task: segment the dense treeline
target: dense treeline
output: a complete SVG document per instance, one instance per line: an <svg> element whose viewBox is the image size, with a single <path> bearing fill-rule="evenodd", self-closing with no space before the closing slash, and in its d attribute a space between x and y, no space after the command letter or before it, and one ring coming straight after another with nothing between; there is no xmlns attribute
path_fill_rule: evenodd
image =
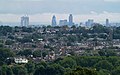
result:
<svg viewBox="0 0 120 75"><path fill-rule="evenodd" d="M120 75L120 57L112 56L107 57L105 56L88 56L90 57L86 56L67 56L65 57L56 59L55 61L46 62L42 61L38 63L34 63L33 61L29 61L29 63L25 64L8 64L10 65L5 64L0 67L0 74L3 75L110 75L108 74L113 75Z"/></svg>
<svg viewBox="0 0 120 75"><path fill-rule="evenodd" d="M97 37L101 38L106 39L108 38L110 33L114 33L111 35L113 35L113 39L120 39L120 27L106 27L100 24L94 24L91 28L87 28L79 26L79 27L74 26L70 27L66 26L58 27L60 26L53 27L49 26L45 27L46 26L36 28L26 27L16 27L18 26L14 27L4 26L0 26L0 36L4 36L8 35L8 38L17 40L18 41L22 43L28 42L32 42L31 39L34 39L35 40L42 37L45 37L43 36L37 32L37 31L42 29L43 31L42 35L43 34L46 34L47 32L47 30L52 29L58 29L59 31L53 34L56 34L56 37L57 35L56 40L58 36L59 37L62 37L64 33L65 34L77 34L75 35L70 35L64 38L71 42L78 41L80 41L84 39L85 38L93 38L97 36ZM12 36L14 35L10 35L18 32L22 32L33 33L32 35L26 36L22 39L16 38ZM91 34L93 35L88 35Z"/></svg>

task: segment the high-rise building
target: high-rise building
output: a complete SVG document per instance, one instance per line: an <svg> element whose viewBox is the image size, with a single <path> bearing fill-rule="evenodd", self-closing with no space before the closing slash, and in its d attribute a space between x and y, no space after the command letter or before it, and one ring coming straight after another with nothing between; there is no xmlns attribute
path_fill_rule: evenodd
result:
<svg viewBox="0 0 120 75"><path fill-rule="evenodd" d="M29 26L29 17L27 16L22 16L21 19L21 26L27 26L25 27Z"/></svg>
<svg viewBox="0 0 120 75"><path fill-rule="evenodd" d="M93 19L88 19L87 23L86 21L86 26L89 27L91 27L93 25L94 21Z"/></svg>
<svg viewBox="0 0 120 75"><path fill-rule="evenodd" d="M70 26L74 25L73 21L73 17L71 13L69 16L69 26Z"/></svg>
<svg viewBox="0 0 120 75"><path fill-rule="evenodd" d="M59 23L60 26L68 25L68 23L66 19L64 20L60 20Z"/></svg>
<svg viewBox="0 0 120 75"><path fill-rule="evenodd" d="M52 18L52 26L56 26L57 24L55 14Z"/></svg>
<svg viewBox="0 0 120 75"><path fill-rule="evenodd" d="M110 27L109 26L110 24L109 23L109 19L106 19L106 26Z"/></svg>

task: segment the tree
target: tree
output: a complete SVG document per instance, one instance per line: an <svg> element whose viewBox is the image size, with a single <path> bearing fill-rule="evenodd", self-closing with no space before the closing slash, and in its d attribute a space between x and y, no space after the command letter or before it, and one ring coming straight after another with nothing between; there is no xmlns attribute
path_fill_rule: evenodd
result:
<svg viewBox="0 0 120 75"><path fill-rule="evenodd" d="M24 66L20 65L14 65L12 68L13 74L16 75L27 75L27 70Z"/></svg>
<svg viewBox="0 0 120 75"><path fill-rule="evenodd" d="M20 54L21 55L27 56L32 55L32 50L28 49L21 51Z"/></svg>
<svg viewBox="0 0 120 75"><path fill-rule="evenodd" d="M71 28L76 29L76 26L74 25L72 26L71 27Z"/></svg>
<svg viewBox="0 0 120 75"><path fill-rule="evenodd" d="M72 70L72 71L65 74L66 75L98 75L96 71L91 69L78 67L76 69Z"/></svg>
<svg viewBox="0 0 120 75"><path fill-rule="evenodd" d="M113 70L111 74L114 75L120 75L120 66L117 67L117 68Z"/></svg>
<svg viewBox="0 0 120 75"><path fill-rule="evenodd" d="M94 56L85 56L79 57L80 56L76 57L77 66L78 65L84 67L92 67L97 63L102 60L102 57Z"/></svg>
<svg viewBox="0 0 120 75"><path fill-rule="evenodd" d="M7 66L8 65L3 65L1 69L1 74L4 75L13 75L13 73L11 67Z"/></svg>
<svg viewBox="0 0 120 75"><path fill-rule="evenodd" d="M1 42L0 44L0 48L3 48L4 46Z"/></svg>
<svg viewBox="0 0 120 75"><path fill-rule="evenodd" d="M32 62L27 62L29 63L25 64L25 66L27 69L28 74L32 75L34 71L35 67L35 64Z"/></svg>
<svg viewBox="0 0 120 75"><path fill-rule="evenodd" d="M63 75L64 73L64 68L58 64L53 64L49 66L46 68L46 75Z"/></svg>
<svg viewBox="0 0 120 75"><path fill-rule="evenodd" d="M105 56L106 54L104 50L100 50L99 52L98 50L99 55L101 56Z"/></svg>
<svg viewBox="0 0 120 75"><path fill-rule="evenodd" d="M25 37L21 39L20 40L21 43L25 43L32 42L32 39L30 38L25 38Z"/></svg>
<svg viewBox="0 0 120 75"><path fill-rule="evenodd" d="M22 31L25 32L29 32L27 33L33 32L33 28L29 27L30 28L24 27L22 27Z"/></svg>
<svg viewBox="0 0 120 75"><path fill-rule="evenodd" d="M91 32L94 33L108 33L109 28L108 30L108 28L103 26L103 25L97 23L96 22L92 28Z"/></svg>
<svg viewBox="0 0 120 75"><path fill-rule="evenodd" d="M39 68L40 65L41 67L41 65L45 67L45 69L48 65L48 63L44 61L42 61L34 66L36 67L34 68Z"/></svg>
<svg viewBox="0 0 120 75"><path fill-rule="evenodd" d="M98 72L98 75L110 75L110 72L109 71L104 69L100 69Z"/></svg>
<svg viewBox="0 0 120 75"><path fill-rule="evenodd" d="M13 57L14 55L14 54L10 49L0 48L0 61L3 62L9 57ZM1 63L0 65L2 65Z"/></svg>
<svg viewBox="0 0 120 75"><path fill-rule="evenodd" d="M77 41L78 39L79 38L75 35L70 35L67 37L68 41L73 42Z"/></svg>
<svg viewBox="0 0 120 75"><path fill-rule="evenodd" d="M45 75L46 73L46 69L48 65L49 64L44 61L41 61L41 62L35 65L35 70L34 75Z"/></svg>
<svg viewBox="0 0 120 75"><path fill-rule="evenodd" d="M37 50L33 52L33 56L36 57L41 57L41 51L39 50Z"/></svg>
<svg viewBox="0 0 120 75"><path fill-rule="evenodd" d="M32 50L28 49L24 49L26 50L20 51L16 54L18 55L25 56L27 57L31 55L32 55Z"/></svg>
<svg viewBox="0 0 120 75"><path fill-rule="evenodd" d="M6 40L5 44L7 45L11 45L15 42L14 41L10 40Z"/></svg>
<svg viewBox="0 0 120 75"><path fill-rule="evenodd" d="M102 56L116 56L117 55L115 51L113 50L102 50L98 51L99 55Z"/></svg>
<svg viewBox="0 0 120 75"><path fill-rule="evenodd" d="M45 67L43 65L39 65L36 69L34 73L34 75L45 75Z"/></svg>
<svg viewBox="0 0 120 75"><path fill-rule="evenodd" d="M115 67L116 67L120 66L120 61L119 58L117 62L115 62Z"/></svg>
<svg viewBox="0 0 120 75"><path fill-rule="evenodd" d="M54 75L63 75L64 73L64 68L58 64L52 64L54 65L50 65L54 68Z"/></svg>
<svg viewBox="0 0 120 75"><path fill-rule="evenodd" d="M64 59L60 61L60 65L64 67L65 68L73 68L77 66L76 62L73 58L69 57L65 57Z"/></svg>
<svg viewBox="0 0 120 75"><path fill-rule="evenodd" d="M115 50L106 50L106 56L116 56L117 54L116 55Z"/></svg>
<svg viewBox="0 0 120 75"><path fill-rule="evenodd" d="M0 75L2 75L2 72L0 68Z"/></svg>
<svg viewBox="0 0 120 75"><path fill-rule="evenodd" d="M12 31L12 27L6 26L0 26L0 35L6 36L8 34L6 33L11 33Z"/></svg>
<svg viewBox="0 0 120 75"><path fill-rule="evenodd" d="M106 60L101 60L103 61L99 61L96 65L95 63L95 67L97 70L104 69L111 71L113 69L113 65L111 63Z"/></svg>

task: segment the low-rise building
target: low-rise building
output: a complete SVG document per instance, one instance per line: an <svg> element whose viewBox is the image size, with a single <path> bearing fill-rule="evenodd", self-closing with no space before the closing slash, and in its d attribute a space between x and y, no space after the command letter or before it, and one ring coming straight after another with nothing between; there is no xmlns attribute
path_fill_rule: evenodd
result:
<svg viewBox="0 0 120 75"><path fill-rule="evenodd" d="M27 59L23 57L15 57L14 60L15 63L19 64L23 64L28 63L28 59Z"/></svg>

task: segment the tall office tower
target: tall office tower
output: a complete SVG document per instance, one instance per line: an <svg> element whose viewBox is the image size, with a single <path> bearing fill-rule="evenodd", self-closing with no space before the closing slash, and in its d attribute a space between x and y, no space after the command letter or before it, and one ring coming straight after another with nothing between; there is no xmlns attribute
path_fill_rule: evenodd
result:
<svg viewBox="0 0 120 75"><path fill-rule="evenodd" d="M73 17L71 13L69 16L69 26L70 26L74 25L73 21Z"/></svg>
<svg viewBox="0 0 120 75"><path fill-rule="evenodd" d="M27 16L22 16L21 19L21 26L27 26L25 27L29 26L29 17Z"/></svg>
<svg viewBox="0 0 120 75"><path fill-rule="evenodd" d="M66 19L64 20L60 20L59 23L60 26L68 25L68 23Z"/></svg>
<svg viewBox="0 0 120 75"><path fill-rule="evenodd" d="M110 24L109 23L109 19L106 19L106 25L108 28Z"/></svg>
<svg viewBox="0 0 120 75"><path fill-rule="evenodd" d="M56 26L57 24L55 14L52 18L52 26Z"/></svg>
<svg viewBox="0 0 120 75"><path fill-rule="evenodd" d="M86 21L86 26L89 27L91 27L93 25L94 21L93 19L88 19L87 23Z"/></svg>

